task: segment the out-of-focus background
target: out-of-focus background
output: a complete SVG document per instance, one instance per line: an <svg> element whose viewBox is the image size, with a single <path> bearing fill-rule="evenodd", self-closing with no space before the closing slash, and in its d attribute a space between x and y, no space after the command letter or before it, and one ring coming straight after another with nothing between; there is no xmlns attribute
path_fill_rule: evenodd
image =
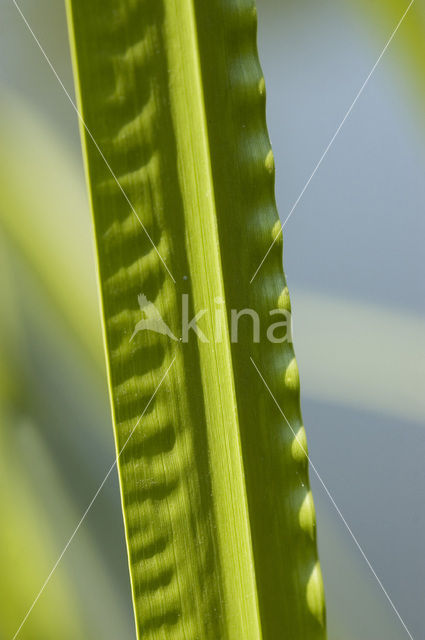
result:
<svg viewBox="0 0 425 640"><path fill-rule="evenodd" d="M424 638L425 424L424 238L425 228L425 0L416 0L284 229L284 262L292 298L295 344L301 375L303 410L313 462L414 638ZM13 636L110 465L114 454L104 371L90 225L76 115L11 0L0 0L0 503L0 639ZM277 166L277 201L284 221L409 3L405 0L258 0L260 56L266 80L268 121ZM130 640L134 634L117 479L112 474L19 634L21 639L94 638ZM329 640L397 640L408 636L315 475L311 475L318 518L319 547L327 597ZM21 0L20 6L70 94L73 90L64 8L52 0Z"/></svg>

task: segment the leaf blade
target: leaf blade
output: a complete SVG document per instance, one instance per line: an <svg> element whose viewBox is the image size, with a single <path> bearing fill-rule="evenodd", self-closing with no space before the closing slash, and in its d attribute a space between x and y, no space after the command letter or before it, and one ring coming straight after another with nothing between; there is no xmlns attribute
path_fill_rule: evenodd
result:
<svg viewBox="0 0 425 640"><path fill-rule="evenodd" d="M232 345L229 325L231 304L250 300L265 316L266 303L258 288L249 289L248 279L238 292L239 264L252 266L252 251L236 246L233 231L242 229L247 219L244 209L252 197L252 179L268 200L261 213L262 248L277 220L269 171L270 157L260 99L252 108L252 88L241 72L242 93L230 98L230 110L226 113L226 94L232 62L244 62L243 47L248 47L251 64L258 71L255 44L255 14L251 2L234 3L227 8L219 2L143 3L124 2L86 5L79 0L71 0L68 5L83 118L120 182L113 177L84 129L86 161L94 218L116 444L118 454L154 393L152 408L143 418L143 434L137 428L118 460L138 634L151 638L170 637L243 638L258 640L290 628L293 637L323 637L323 611L312 517L308 518L311 543L292 534L299 515L299 505L282 504L278 494L262 508L263 491L274 493L272 481L293 483L300 468L307 484L305 460L298 467L290 453L274 452L267 435L268 415L258 398L250 396L250 388L260 395L258 379L246 374L247 354L252 346L245 330L240 344ZM136 297L142 292L156 307L178 337L183 313L179 299L189 294L189 311L206 309L204 331L210 342L189 340L187 344L147 332L130 339L140 316ZM246 102L259 136L253 147L247 136L233 148L232 135L239 133L232 108ZM260 420L261 452L271 457L273 473L266 473L256 489L259 456L255 454L256 420ZM225 301L228 313L221 342L214 339L214 317L217 299ZM274 252L272 293L281 295L282 277L279 253ZM288 573L280 537L280 529L296 550ZM285 397L295 413L299 412L297 389ZM154 249L128 203L133 204L155 245ZM236 33L242 52L232 53L231 37ZM270 521L273 529L271 554L267 546ZM229 202L236 210L232 218L227 215ZM293 352L286 350L283 357L292 362ZM267 147L268 166L260 154ZM208 34L213 24L217 42ZM170 268L175 285L161 262ZM160 389L155 386L169 370ZM279 518L271 511L278 504ZM221 123L228 135L222 138ZM317 605L319 616L311 615Z"/></svg>

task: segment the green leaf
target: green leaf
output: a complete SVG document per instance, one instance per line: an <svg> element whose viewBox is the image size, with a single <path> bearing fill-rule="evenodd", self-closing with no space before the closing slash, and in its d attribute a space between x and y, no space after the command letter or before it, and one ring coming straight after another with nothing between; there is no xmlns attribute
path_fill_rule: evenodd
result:
<svg viewBox="0 0 425 640"><path fill-rule="evenodd" d="M408 98L417 120L416 127L423 129L423 114L425 102L425 92L422 81L424 71L425 49L425 8L423 3L415 2L409 6L409 2L402 0L376 0L372 3L365 0L353 2L353 11L365 31L373 36L374 45L384 46L399 23L399 27L386 55L386 67L390 65L397 72L391 78L391 82L396 84L397 93L404 95Z"/></svg>
<svg viewBox="0 0 425 640"><path fill-rule="evenodd" d="M50 123L10 90L2 88L0 103L0 135L4 146L0 158L0 188L2 195L0 206L0 224L7 234L9 242L17 248L29 264L33 273L40 281L49 297L61 312L66 322L82 342L86 352L99 363L102 357L102 350L100 324L95 295L96 285L87 216L87 199L82 189L77 166L68 149L56 136ZM20 184L25 174L25 190Z"/></svg>
<svg viewBox="0 0 425 640"><path fill-rule="evenodd" d="M46 506L40 497L40 493L28 476L28 467L22 462L22 442L30 428L29 421L22 416L20 421L12 419L13 414L4 410L3 401L0 407L0 495L2 507L2 525L0 529L0 558L3 575L0 590L0 632L2 637L13 637L38 593L44 579L50 572L53 558L57 556L58 541L54 539L51 523L46 515ZM55 587L46 598L41 598L34 608L30 626L18 630L21 639L38 637L50 640L60 637L77 640L87 637L88 628L78 607L78 598L69 572L62 571L55 576ZM61 516L68 512L69 505L62 493ZM33 453L32 465L39 460Z"/></svg>
<svg viewBox="0 0 425 640"><path fill-rule="evenodd" d="M137 630L143 638L245 638L324 638L323 590L316 549L314 510L310 493L299 397L298 374L291 344L275 345L264 339L269 309L289 307L281 264L281 245L278 241L251 285L250 277L280 229L273 196L273 161L264 121L264 84L255 49L256 15L252 1L95 1L69 0L68 9L87 170L96 239L109 380ZM176 337L182 339L183 294L190 317L205 309L199 325L208 342L190 332L188 342L150 331L132 333L142 317L138 295L153 303ZM238 342L231 342L231 309L256 309L264 326L260 345L253 343L249 317L240 321ZM294 438L252 364L250 356L263 373L298 437ZM216 338L221 316L221 339Z"/></svg>

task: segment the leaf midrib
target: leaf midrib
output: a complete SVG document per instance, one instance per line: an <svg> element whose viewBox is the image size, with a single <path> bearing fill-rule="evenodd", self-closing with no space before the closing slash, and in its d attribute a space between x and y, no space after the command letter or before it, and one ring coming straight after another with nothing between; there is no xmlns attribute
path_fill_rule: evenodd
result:
<svg viewBox="0 0 425 640"><path fill-rule="evenodd" d="M173 74L181 74L182 92L177 88L170 92L172 103L171 107L179 159L178 172L183 203L186 213L188 262L191 274L195 310L207 309L208 329L205 333L211 342L205 344L198 340L206 413L213 493L221 498L214 501L226 602L238 601L242 616L228 618L226 629L230 638L237 637L260 640L261 636L255 575L241 445L226 303L214 192L216 187L213 180L210 156L208 129L194 4L193 0L186 0L177 7L170 8L169 13L174 12L173 16L167 14L165 28L170 31L168 56L171 87L173 82ZM218 296L224 301L223 312L225 317L223 342L214 343L214 300ZM198 197L193 203L193 193ZM202 223L198 212L202 212Z"/></svg>

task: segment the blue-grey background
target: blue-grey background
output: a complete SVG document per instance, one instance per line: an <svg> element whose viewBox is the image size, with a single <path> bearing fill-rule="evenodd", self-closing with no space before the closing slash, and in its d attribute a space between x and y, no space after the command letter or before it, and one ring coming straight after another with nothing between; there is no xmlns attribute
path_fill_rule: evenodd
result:
<svg viewBox="0 0 425 640"><path fill-rule="evenodd" d="M413 73L408 42L413 21L419 22L424 5L417 2L416 13L408 14L284 229L284 264L292 297L294 316L294 341L300 367L304 414L311 458L414 638L425 636L424 588L425 568L423 545L425 529L424 425L425 335L422 323L425 299L424 271L425 197L425 114L420 87L421 75ZM259 1L259 48L268 91L268 122L277 168L277 202L283 222L384 47L398 20L387 26L382 16L373 16L359 3L327 1L271 2ZM327 595L330 637L356 638L403 638L407 636L315 476L311 475L318 516L319 546Z"/></svg>

